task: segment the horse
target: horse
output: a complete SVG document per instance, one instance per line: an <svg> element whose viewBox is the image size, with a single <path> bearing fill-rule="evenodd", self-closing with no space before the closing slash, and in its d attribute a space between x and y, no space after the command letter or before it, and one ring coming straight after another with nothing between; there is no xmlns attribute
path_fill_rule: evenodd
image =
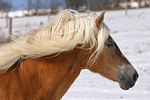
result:
<svg viewBox="0 0 150 100"><path fill-rule="evenodd" d="M105 12L103 12L98 16L97 14L93 14L88 16L80 16L80 13L77 11L68 9L60 11L54 20L48 24L38 29L32 31L26 34L20 36L16 39L12 38L12 42L5 45L0 48L0 96L1 100L57 100L61 99L78 76L83 69L87 69L104 77L115 82L118 82L119 86L124 90L128 90L129 88L133 87L135 83L138 78L138 73L132 65L127 59L121 51L111 36L110 31L106 24L103 21Z"/></svg>

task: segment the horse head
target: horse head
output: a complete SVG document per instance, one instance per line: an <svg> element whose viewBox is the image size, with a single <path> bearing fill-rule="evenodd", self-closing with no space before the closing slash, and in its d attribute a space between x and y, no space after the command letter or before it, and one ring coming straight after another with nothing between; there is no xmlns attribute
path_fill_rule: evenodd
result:
<svg viewBox="0 0 150 100"><path fill-rule="evenodd" d="M107 39L105 41L104 46L100 54L97 58L92 65L89 65L88 69L92 71L93 72L99 73L101 75L109 79L119 83L120 87L125 90L129 89L129 88L133 87L138 77L138 73L137 72L130 62L127 59L124 55L120 50L116 43L115 42L110 35L109 35ZM98 28L103 24L104 14L106 12L103 12L96 20L96 25Z"/></svg>

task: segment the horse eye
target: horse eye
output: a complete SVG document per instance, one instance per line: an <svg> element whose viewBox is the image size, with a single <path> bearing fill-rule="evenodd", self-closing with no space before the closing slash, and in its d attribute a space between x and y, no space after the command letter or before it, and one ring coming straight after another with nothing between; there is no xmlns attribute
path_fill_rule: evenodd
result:
<svg viewBox="0 0 150 100"><path fill-rule="evenodd" d="M108 40L106 43L106 45L108 48L112 48L114 46L114 42L112 40Z"/></svg>

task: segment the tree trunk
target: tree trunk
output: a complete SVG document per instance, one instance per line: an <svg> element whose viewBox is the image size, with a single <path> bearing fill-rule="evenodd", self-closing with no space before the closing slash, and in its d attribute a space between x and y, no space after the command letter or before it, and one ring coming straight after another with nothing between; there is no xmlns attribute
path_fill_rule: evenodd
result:
<svg viewBox="0 0 150 100"><path fill-rule="evenodd" d="M36 5L36 15L38 15L39 5L40 1L39 3L39 0L37 0Z"/></svg>
<svg viewBox="0 0 150 100"><path fill-rule="evenodd" d="M125 11L125 15L128 15L128 0L125 0L126 4Z"/></svg>

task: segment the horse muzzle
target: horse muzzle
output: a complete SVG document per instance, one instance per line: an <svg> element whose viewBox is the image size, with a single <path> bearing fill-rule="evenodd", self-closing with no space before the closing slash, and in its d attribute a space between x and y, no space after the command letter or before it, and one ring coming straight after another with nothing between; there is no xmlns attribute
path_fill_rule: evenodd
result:
<svg viewBox="0 0 150 100"><path fill-rule="evenodd" d="M120 67L120 69L118 71L118 77L117 75L120 87L124 90L128 90L128 89L133 87L138 78L138 76L139 76L137 72L133 67L132 65L125 65L127 66Z"/></svg>

